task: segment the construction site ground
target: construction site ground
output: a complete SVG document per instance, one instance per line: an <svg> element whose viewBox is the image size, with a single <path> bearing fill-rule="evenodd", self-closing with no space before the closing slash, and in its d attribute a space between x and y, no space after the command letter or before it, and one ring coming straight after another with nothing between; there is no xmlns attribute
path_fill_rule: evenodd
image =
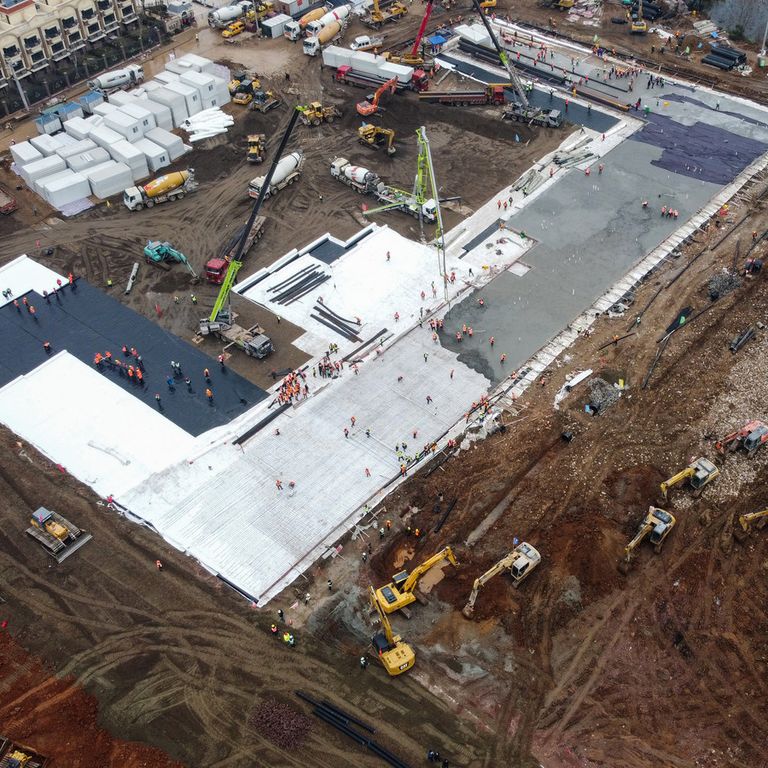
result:
<svg viewBox="0 0 768 768"><path fill-rule="evenodd" d="M590 337L580 339L506 415L507 431L463 449L429 475L423 470L387 499L372 528L341 543L340 558L318 564L265 611L258 610L150 532L109 512L92 492L5 429L0 434L1 617L9 622L0 639L0 714L4 735L31 745L61 767L298 765L338 767L382 765L317 719L308 723L296 688L355 712L378 727L377 740L412 765L422 764L426 748L437 748L457 766L640 767L761 768L766 765L768 543L758 530L742 546L728 536L734 515L768 507L768 452L729 455L720 478L698 499L677 488L663 504L658 483L700 455L714 456L713 441L751 418L768 418L768 338L764 331L735 355L727 345L745 327L768 319L766 275L750 278L673 336L647 384L641 385L666 329L684 307L708 308L707 281L724 268L738 265L753 236L768 230L765 179L733 202L727 215L646 280L625 318L598 318ZM137 214L103 207L65 222L21 195L22 212L0 222L2 261L26 252L58 270L74 269L98 286L113 278L118 293L147 238L169 239L200 268L247 214L246 182L261 171L244 163L244 136L257 129L278 136L287 111L244 115L226 137L193 156L202 189L182 202ZM349 189L330 179L326 166L345 136L349 157L406 186L415 168L415 144L400 145L394 161L354 144L354 102L366 92L337 89L324 74L327 98L346 110L343 121L297 134L308 159L302 182L270 203L267 234L251 255L251 266L266 264L296 244L295 217L309 238L327 231L347 237L362 223ZM497 136L502 126L476 111L420 107L392 98L383 121L398 124L401 138L427 121L440 180L470 209L488 199L500 157L520 171L562 139L543 132L528 144ZM392 621L417 651L416 668L403 678L389 679L374 658L366 671L357 664L372 631L364 591L446 545L455 547L460 564L423 580L430 600ZM124 302L188 339L198 316L216 296L213 286L190 286L181 270L163 272L142 264L138 284ZM59 509L95 539L58 566L22 531L31 512L41 505ZM481 590L472 622L460 615L475 578L512 548L515 536L537 546L543 563L517 590L501 575ZM617 571L618 558L651 503L670 509L678 521L659 556L645 543L627 577ZM585 368L628 386L619 402L596 418L584 413L588 382L577 386L555 412L552 401L568 375ZM303 356L288 344L299 330L251 309L276 342L278 355L261 364L232 357L231 365L261 384L271 369L297 365ZM318 98L317 71L292 57L291 84L298 102ZM268 632L282 607L298 645L290 649ZM288 740L278 740L278 726L259 717L265 706L286 713ZM715 245L669 287L662 287L706 245ZM390 213L386 222L413 236L413 221ZM541 21L532 2L515 5L514 15ZM472 164L477 184L456 189L461 170ZM433 532L439 516L457 500L440 533ZM662 288L636 328L633 317ZM216 181L217 198L207 203L206 186ZM407 525L427 532L417 540L404 532ZM738 80L758 90L766 78ZM380 537L376 529L389 519L393 530ZM764 242L751 255L766 256ZM614 335L635 334L612 345Z"/></svg>

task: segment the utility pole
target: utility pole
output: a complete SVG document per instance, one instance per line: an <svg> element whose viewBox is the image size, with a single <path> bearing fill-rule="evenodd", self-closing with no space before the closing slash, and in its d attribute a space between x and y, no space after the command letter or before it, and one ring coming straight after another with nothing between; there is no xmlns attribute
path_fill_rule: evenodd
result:
<svg viewBox="0 0 768 768"><path fill-rule="evenodd" d="M768 15L766 19L766 24L764 32L760 49L760 57L766 57L766 40L768 37Z"/></svg>
<svg viewBox="0 0 768 768"><path fill-rule="evenodd" d="M30 107L29 102L20 81L17 76L15 70L13 70L13 79L16 85L21 99L25 110L29 111Z"/></svg>

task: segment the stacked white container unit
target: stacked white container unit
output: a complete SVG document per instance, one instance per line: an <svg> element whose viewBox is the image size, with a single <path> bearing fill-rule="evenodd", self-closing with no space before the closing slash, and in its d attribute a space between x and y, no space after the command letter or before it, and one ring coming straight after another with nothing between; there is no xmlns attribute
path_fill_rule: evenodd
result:
<svg viewBox="0 0 768 768"><path fill-rule="evenodd" d="M132 103L126 104L120 107L121 111L130 116L138 120L143 133L153 128L157 127L157 122L155 116L152 112L135 101Z"/></svg>
<svg viewBox="0 0 768 768"><path fill-rule="evenodd" d="M167 151L149 139L143 138L134 143L135 147L144 153L147 158L149 170L153 173L170 164L170 159Z"/></svg>
<svg viewBox="0 0 768 768"><path fill-rule="evenodd" d="M110 128L105 126L100 126L92 131L89 136L95 143L108 151L110 146L124 138L123 136Z"/></svg>
<svg viewBox="0 0 768 768"><path fill-rule="evenodd" d="M66 161L67 166L72 170L76 172L83 172L88 169L108 161L111 159L109 152L105 148L97 147L88 151L68 157Z"/></svg>
<svg viewBox="0 0 768 768"><path fill-rule="evenodd" d="M40 193L47 201L52 206L59 209L68 204L87 197L90 193L90 185L84 176L71 170L67 170L53 177L49 177L42 181Z"/></svg>
<svg viewBox="0 0 768 768"><path fill-rule="evenodd" d="M156 126L168 130L172 130L174 126L171 110L166 106L155 102L145 97L136 97L133 102L151 113L155 117Z"/></svg>
<svg viewBox="0 0 768 768"><path fill-rule="evenodd" d="M64 129L67 134L78 140L82 140L87 138L92 128L92 123L89 122L92 118L85 119L81 118L74 118L64 123Z"/></svg>
<svg viewBox="0 0 768 768"><path fill-rule="evenodd" d="M160 87L149 92L148 95L150 100L165 106L170 110L174 127L180 126L189 116L184 95L170 90L164 87Z"/></svg>
<svg viewBox="0 0 768 768"><path fill-rule="evenodd" d="M125 140L116 143L110 147L110 153L113 159L124 164L130 168L134 183L149 176L147 159L144 153L137 147Z"/></svg>
<svg viewBox="0 0 768 768"><path fill-rule="evenodd" d="M186 152L186 148L181 138L178 136L160 128L153 128L145 134L147 139L161 147L167 152L169 159L172 162L179 158Z"/></svg>
<svg viewBox="0 0 768 768"><path fill-rule="evenodd" d="M44 157L40 151L36 149L29 141L24 141L10 147L12 157L14 162L19 169L30 163L41 159Z"/></svg>
<svg viewBox="0 0 768 768"><path fill-rule="evenodd" d="M200 95L202 109L207 109L215 106L219 106L221 102L218 99L216 78L208 74L193 71L182 74L180 79L182 83L196 89Z"/></svg>
<svg viewBox="0 0 768 768"><path fill-rule="evenodd" d="M188 53L181 57L180 62L188 62L194 70L201 73L213 74L216 70L216 66L211 60L193 53Z"/></svg>
<svg viewBox="0 0 768 768"><path fill-rule="evenodd" d="M167 84L167 89L184 97L189 117L196 114L202 110L201 97L197 89L179 81Z"/></svg>
<svg viewBox="0 0 768 768"><path fill-rule="evenodd" d="M126 104L131 103L135 100L134 92L129 92L120 90L108 95L109 103L118 106L122 106Z"/></svg>
<svg viewBox="0 0 768 768"><path fill-rule="evenodd" d="M166 84L179 81L180 77L178 73L166 71L156 74L154 80L165 85Z"/></svg>
<svg viewBox="0 0 768 768"><path fill-rule="evenodd" d="M93 109L93 115L98 115L104 117L109 114L116 112L119 108L119 106L115 104L107 102L97 105Z"/></svg>
<svg viewBox="0 0 768 768"><path fill-rule="evenodd" d="M71 156L86 152L97 147L97 145L91 139L85 138L87 139L77 140L70 144L65 145L56 150L56 154L60 157L65 160Z"/></svg>
<svg viewBox="0 0 768 768"><path fill-rule="evenodd" d="M21 167L20 172L22 177L30 188L34 188L34 182L45 177L66 169L66 164L64 160L57 155L49 156L27 163Z"/></svg>
<svg viewBox="0 0 768 768"><path fill-rule="evenodd" d="M133 185L134 181L132 171L126 164L113 161L91 170L88 175L92 191L95 196L103 199L122 192L127 188Z"/></svg>
<svg viewBox="0 0 768 768"><path fill-rule="evenodd" d="M126 113L118 107L117 111L106 116L104 121L106 127L111 129L130 141L134 141L142 137L144 133L144 129L140 120Z"/></svg>
<svg viewBox="0 0 768 768"><path fill-rule="evenodd" d="M52 156L60 146L58 141L53 137L47 134L42 134L39 136L33 137L29 140L31 145L40 152L44 156Z"/></svg>

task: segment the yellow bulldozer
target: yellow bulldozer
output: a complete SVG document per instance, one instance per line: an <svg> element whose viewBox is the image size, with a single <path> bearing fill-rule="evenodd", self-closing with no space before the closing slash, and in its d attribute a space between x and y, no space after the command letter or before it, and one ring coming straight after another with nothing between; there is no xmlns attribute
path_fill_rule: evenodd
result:
<svg viewBox="0 0 768 768"><path fill-rule="evenodd" d="M433 567L444 560L448 560L456 568L458 563L450 546L446 547L416 567L412 572L402 571L392 576L392 582L376 590L376 598L383 611L388 614L406 607L416 600L415 590L420 578Z"/></svg>
<svg viewBox="0 0 768 768"><path fill-rule="evenodd" d="M247 138L247 162L259 164L263 162L265 153L266 141L265 134L250 134Z"/></svg>
<svg viewBox="0 0 768 768"><path fill-rule="evenodd" d="M474 581L473 588L467 603L461 612L467 618L472 618L474 611L474 606L480 589L489 581L502 572L507 571L512 578L513 587L517 588L522 582L541 563L541 556L537 549L526 542L522 542L514 549Z"/></svg>
<svg viewBox="0 0 768 768"><path fill-rule="evenodd" d="M693 496L699 496L703 490L705 486L714 480L719 476L720 471L712 462L702 457L697 459L686 468L661 483L660 488L661 494L664 499L667 499L669 489L682 482L687 480L693 490Z"/></svg>
<svg viewBox="0 0 768 768"><path fill-rule="evenodd" d="M394 143L396 135L394 130L377 126L369 123L363 123L358 129L358 141L362 144L377 150L381 147L385 147L388 156L392 156L397 152Z"/></svg>
<svg viewBox="0 0 768 768"><path fill-rule="evenodd" d="M41 543L48 553L60 563L92 538L91 534L83 531L59 514L42 507L34 512L30 521L31 525L25 532Z"/></svg>
<svg viewBox="0 0 768 768"><path fill-rule="evenodd" d="M676 523L676 518L670 513L662 509L651 506L632 540L626 545L622 558L619 563L619 570L623 573L628 573L631 567L633 554L636 548L648 537L657 555L661 550L663 543Z"/></svg>
<svg viewBox="0 0 768 768"><path fill-rule="evenodd" d="M400 675L413 667L415 662L415 654L412 648L398 635L394 634L387 615L380 604L375 589L371 586L369 590L369 598L372 606L376 611L383 628L370 639L380 661L390 676Z"/></svg>

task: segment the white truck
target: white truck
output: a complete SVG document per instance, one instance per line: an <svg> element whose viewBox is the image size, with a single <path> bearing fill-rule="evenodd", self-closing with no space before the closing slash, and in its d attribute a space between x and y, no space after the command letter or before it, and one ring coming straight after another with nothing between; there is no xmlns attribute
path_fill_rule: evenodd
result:
<svg viewBox="0 0 768 768"><path fill-rule="evenodd" d="M144 79L144 71L141 65L130 64L123 68L102 74L92 80L88 81L88 85L92 90L96 90L104 94L108 94L142 82Z"/></svg>
<svg viewBox="0 0 768 768"><path fill-rule="evenodd" d="M382 46L384 42L384 36L378 36L374 37L367 35L363 35L355 38L355 39L350 45L350 50L364 52L374 50L376 50Z"/></svg>
<svg viewBox="0 0 768 768"><path fill-rule="evenodd" d="M309 22L306 26L306 36L317 36L323 28L336 21L344 23L347 19L350 13L350 5L342 5L328 12L320 18Z"/></svg>
<svg viewBox="0 0 768 768"><path fill-rule="evenodd" d="M436 204L432 198L420 204L412 193L390 186L382 182L377 174L365 168L352 165L346 158L338 157L330 163L330 172L332 177L356 190L358 193L371 195L390 208L404 212L417 218L421 217L426 223L434 223L437 217Z"/></svg>
<svg viewBox="0 0 768 768"><path fill-rule="evenodd" d="M362 194L375 194L378 187L381 181L378 175L374 172L362 167L353 165L346 158L338 157L331 162L330 169L331 176L341 182L346 184Z"/></svg>
<svg viewBox="0 0 768 768"><path fill-rule="evenodd" d="M300 150L284 157L279 161L272 177L269 188L265 195L265 199L290 185L300 177L304 162L304 153ZM253 179L249 184L248 193L250 197L256 199L260 194L266 180L266 174Z"/></svg>
<svg viewBox="0 0 768 768"><path fill-rule="evenodd" d="M241 2L228 6L223 7L208 13L208 24L212 27L222 29L226 28L232 22L243 17L253 7L253 3L242 0Z"/></svg>
<svg viewBox="0 0 768 768"><path fill-rule="evenodd" d="M307 24L323 17L327 12L327 8L323 5L304 14L300 19L287 22L284 28L283 35L291 41L297 41L304 35Z"/></svg>
<svg viewBox="0 0 768 768"><path fill-rule="evenodd" d="M343 30L342 22L335 21L325 26L317 35L306 37L303 43L303 54L311 56L315 56L322 51L322 47L332 42L342 34Z"/></svg>

